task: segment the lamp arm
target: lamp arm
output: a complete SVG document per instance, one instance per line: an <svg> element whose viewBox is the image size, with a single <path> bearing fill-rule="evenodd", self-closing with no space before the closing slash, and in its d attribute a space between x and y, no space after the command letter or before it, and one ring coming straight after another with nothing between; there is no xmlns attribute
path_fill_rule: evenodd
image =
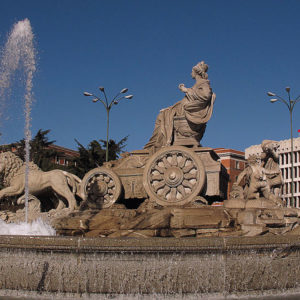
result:
<svg viewBox="0 0 300 300"><path fill-rule="evenodd" d="M108 100L105 90L102 91L105 97L106 104L105 107L108 108L109 107L108 102Z"/></svg>
<svg viewBox="0 0 300 300"><path fill-rule="evenodd" d="M105 102L101 99L100 98L93 94L90 94L97 99L101 102L102 102L105 107L106 109L107 107L107 106Z"/></svg>
<svg viewBox="0 0 300 300"><path fill-rule="evenodd" d="M113 98L111 102L112 102L122 93L118 92L120 93L117 93L115 97Z"/></svg>
<svg viewBox="0 0 300 300"><path fill-rule="evenodd" d="M294 100L291 107L291 110L293 110L293 109L296 103L298 103L300 101L300 98L299 97L296 98L296 100ZM297 98L298 98L298 99Z"/></svg>
<svg viewBox="0 0 300 300"><path fill-rule="evenodd" d="M285 104L288 108L290 111L291 108L289 104L288 105L287 101L282 98L278 96L277 96L279 101L280 101Z"/></svg>

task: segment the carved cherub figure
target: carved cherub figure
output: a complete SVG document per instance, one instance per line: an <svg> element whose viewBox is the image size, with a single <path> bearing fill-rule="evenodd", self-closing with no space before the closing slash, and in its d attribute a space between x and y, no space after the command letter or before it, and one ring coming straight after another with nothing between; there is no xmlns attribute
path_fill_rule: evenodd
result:
<svg viewBox="0 0 300 300"><path fill-rule="evenodd" d="M264 168L261 165L261 160L259 156L255 155L250 155L248 159L248 165L239 175L235 184L233 185L238 186L242 182L243 178L245 182L244 189L244 199L258 199L262 195L268 199L270 190L267 181Z"/></svg>
<svg viewBox="0 0 300 300"><path fill-rule="evenodd" d="M243 194L245 200L259 199L261 197L265 198L265 199L273 201L277 206L282 206L283 204L282 200L277 196L271 193L270 186L268 182L267 176L268 172L261 164L261 157L257 155L250 155L248 159L248 165L240 174L237 179L236 183L234 183L233 191L234 189L238 190L238 187L244 178Z"/></svg>

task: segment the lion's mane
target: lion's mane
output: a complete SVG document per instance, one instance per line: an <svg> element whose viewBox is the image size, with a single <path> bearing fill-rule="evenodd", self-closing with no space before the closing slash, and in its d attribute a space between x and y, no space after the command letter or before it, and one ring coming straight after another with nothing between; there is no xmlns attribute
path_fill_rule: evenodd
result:
<svg viewBox="0 0 300 300"><path fill-rule="evenodd" d="M5 164L4 172L3 177L3 182L4 186L9 186L11 181L16 175L21 175L19 174L25 173L25 164L18 156L13 153L9 151L1 153L0 154L0 161ZM30 162L29 165L29 169L32 170L39 170L38 166L32 162Z"/></svg>

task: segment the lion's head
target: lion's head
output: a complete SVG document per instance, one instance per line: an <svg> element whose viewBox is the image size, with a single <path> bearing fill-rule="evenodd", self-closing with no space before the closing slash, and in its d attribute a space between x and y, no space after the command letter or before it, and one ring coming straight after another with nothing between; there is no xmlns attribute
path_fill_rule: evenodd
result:
<svg viewBox="0 0 300 300"><path fill-rule="evenodd" d="M16 155L10 151L6 151L8 152L4 152L0 153L0 171L3 175L3 183L5 186L9 186L12 178L22 170L20 170L24 165L25 163ZM38 169L38 168L35 164L31 163L30 164L30 169Z"/></svg>

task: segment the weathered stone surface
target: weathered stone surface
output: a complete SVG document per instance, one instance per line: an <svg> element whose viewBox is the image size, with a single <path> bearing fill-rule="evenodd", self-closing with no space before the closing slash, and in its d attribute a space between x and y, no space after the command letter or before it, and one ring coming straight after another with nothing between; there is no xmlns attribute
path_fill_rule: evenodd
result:
<svg viewBox="0 0 300 300"><path fill-rule="evenodd" d="M130 237L141 238L145 238L154 237L158 235L159 231L155 229L136 230L131 229L129 230L119 230L107 236L110 238Z"/></svg>
<svg viewBox="0 0 300 300"><path fill-rule="evenodd" d="M201 208L189 208L183 209L175 208L171 210L172 218L171 216L170 227L173 228L215 228L226 227L230 226L231 221L232 221L230 217L223 208L211 207Z"/></svg>
<svg viewBox="0 0 300 300"><path fill-rule="evenodd" d="M120 228L120 224L122 223L122 218L119 217L98 215L91 219L89 223L89 228L90 230L101 229L108 230L112 229L117 230Z"/></svg>
<svg viewBox="0 0 300 300"><path fill-rule="evenodd" d="M85 237L105 237L115 232L117 230L114 228L112 229L106 229L108 230L102 229L97 229L89 231L84 234Z"/></svg>
<svg viewBox="0 0 300 300"><path fill-rule="evenodd" d="M171 209L167 208L165 208L161 210L154 209L146 213L146 217L135 227L138 229L145 229L147 228L152 229L165 228L169 228L170 225Z"/></svg>
<svg viewBox="0 0 300 300"><path fill-rule="evenodd" d="M260 235L264 233L268 232L268 229L266 229L266 226L262 224L243 224L242 223L241 228L244 233L243 235L245 236L249 236L250 237Z"/></svg>
<svg viewBox="0 0 300 300"><path fill-rule="evenodd" d="M287 233L287 235L293 235L297 236L298 234L300 237L300 228L299 224L294 224L296 225L292 227L290 232Z"/></svg>
<svg viewBox="0 0 300 300"><path fill-rule="evenodd" d="M90 219L89 224L89 228L90 230L101 229L109 230L110 229L118 230L122 224L127 224L128 220L129 220L135 216L136 214L135 210L121 209L103 209Z"/></svg>
<svg viewBox="0 0 300 300"><path fill-rule="evenodd" d="M261 198L257 199L253 199L249 200L246 202L245 207L246 209L255 208L272 208L277 207L273 204L275 203L271 200L269 200L264 198Z"/></svg>
<svg viewBox="0 0 300 300"><path fill-rule="evenodd" d="M171 230L172 235L177 238L186 237L192 237L196 235L196 230L194 229L178 229L176 230Z"/></svg>
<svg viewBox="0 0 300 300"><path fill-rule="evenodd" d="M50 216L51 225L57 230L87 230L89 227L89 219L93 217L97 212L98 211L87 211L83 212L77 211L74 212L69 209L64 209L59 211L53 210L48 213L51 217Z"/></svg>
<svg viewBox="0 0 300 300"><path fill-rule="evenodd" d="M283 208L282 209L282 210L284 214L285 217L300 217L300 209L295 208L291 208L285 207Z"/></svg>
<svg viewBox="0 0 300 300"><path fill-rule="evenodd" d="M62 229L69 229L67 230L74 229L79 229L86 230L89 228L87 224L89 222L85 219L83 219L79 217L75 217L71 218L66 217L66 218L61 219L55 223L55 229L59 230Z"/></svg>
<svg viewBox="0 0 300 300"><path fill-rule="evenodd" d="M220 230L217 228L214 229L210 228L203 228L201 229L197 229L196 232L197 235L208 235L213 234L218 232Z"/></svg>
<svg viewBox="0 0 300 300"><path fill-rule="evenodd" d="M243 199L228 199L230 200L225 200L224 202L224 206L225 208L236 209L244 209L246 205L246 201Z"/></svg>
<svg viewBox="0 0 300 300"><path fill-rule="evenodd" d="M158 230L154 229L146 229L142 230L135 230L127 235L128 237L143 238L155 237L158 236L159 232Z"/></svg>

